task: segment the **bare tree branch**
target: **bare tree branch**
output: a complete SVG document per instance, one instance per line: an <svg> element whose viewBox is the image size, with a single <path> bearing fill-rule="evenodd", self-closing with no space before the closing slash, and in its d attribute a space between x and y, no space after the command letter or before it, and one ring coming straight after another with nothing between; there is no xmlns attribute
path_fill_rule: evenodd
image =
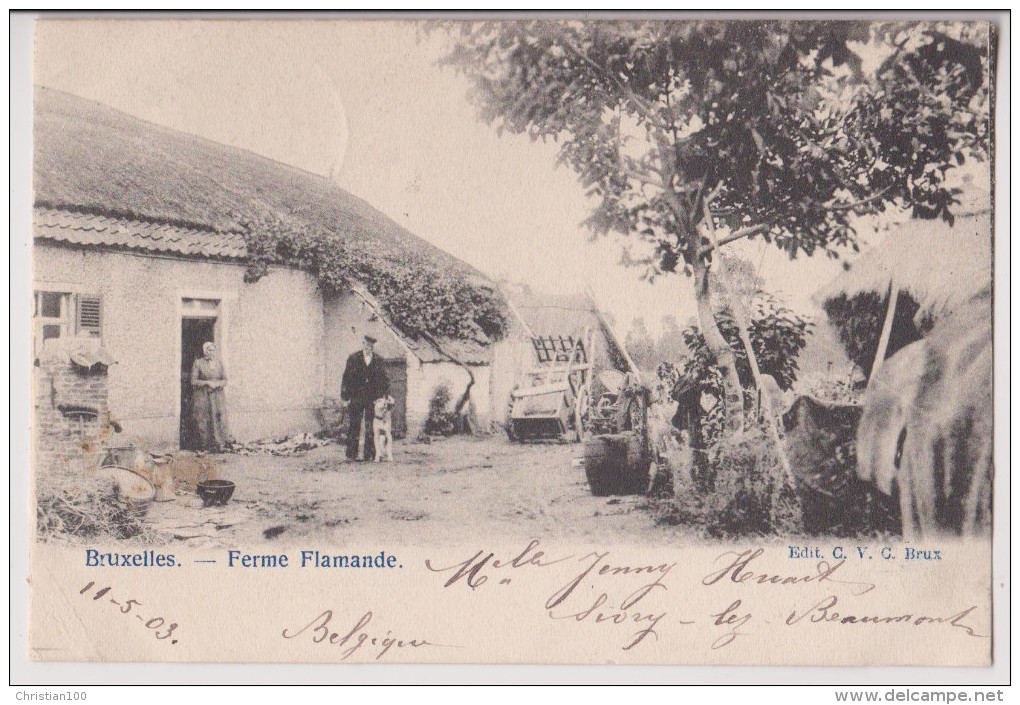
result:
<svg viewBox="0 0 1020 705"><path fill-rule="evenodd" d="M641 183L656 187L663 190L667 190L667 186L663 180L651 174L636 169L628 168L622 168L622 173L627 176Z"/></svg>
<svg viewBox="0 0 1020 705"><path fill-rule="evenodd" d="M823 207L829 210L840 211L851 210L858 207L879 199L892 189L896 184L890 184L890 185L878 192L866 198L847 204L824 205Z"/></svg>
<svg viewBox="0 0 1020 705"><path fill-rule="evenodd" d="M727 244L743 238L755 235L768 230L771 226L763 224L753 225L732 232L725 236L717 239L716 243L707 245L699 250L699 255L704 256L719 246ZM851 210L879 199L895 186L891 185L881 191L866 198L849 204L824 205L823 208L836 211ZM706 210L706 218L716 215L707 210L707 206L717 194L713 193L711 198L705 198Z"/></svg>
<svg viewBox="0 0 1020 705"><path fill-rule="evenodd" d="M757 234L768 230L771 226L763 224L751 226L734 231L723 237L717 239L715 243L707 245L699 250L699 255L703 256L722 245L728 244L737 240Z"/></svg>

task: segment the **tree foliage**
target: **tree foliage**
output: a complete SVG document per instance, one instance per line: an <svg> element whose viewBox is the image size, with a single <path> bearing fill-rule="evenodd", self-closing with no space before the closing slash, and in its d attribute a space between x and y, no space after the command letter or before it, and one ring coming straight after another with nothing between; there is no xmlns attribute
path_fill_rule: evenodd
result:
<svg viewBox="0 0 1020 705"><path fill-rule="evenodd" d="M265 275L271 264L285 264L303 269L315 275L322 290L329 294L344 292L357 284L363 285L380 303L390 321L404 333L413 337L451 338L475 340L483 344L503 338L507 323L507 314L503 302L495 291L466 280L462 273L441 267L423 256L387 253L369 242L344 238L341 234L320 230L273 214L264 213L242 220L249 258L245 281L253 282Z"/></svg>
<svg viewBox="0 0 1020 705"><path fill-rule="evenodd" d="M750 308L749 337L762 374L772 375L782 389L790 389L795 381L799 368L797 358L805 346L812 324L764 292L758 292ZM678 362L663 361L655 371L660 380L673 390L671 397L678 401L681 393L693 386L714 400L701 420L700 436L711 445L721 438L724 425L723 411L724 379L717 365L715 356L706 343L704 336L697 325L690 325L681 332L688 353ZM746 353L740 341L737 325L727 309L717 314L721 331L736 359L736 367L742 388L745 406L753 407L755 384Z"/></svg>
<svg viewBox="0 0 1020 705"><path fill-rule="evenodd" d="M674 316L668 315L662 317L662 330L658 338L653 337L642 317L635 318L626 333L624 341L628 354L641 371L654 372L663 361L676 363L689 353L684 342L683 330Z"/></svg>
<svg viewBox="0 0 1020 705"><path fill-rule="evenodd" d="M710 194L715 219L735 231L745 228L792 254L826 251L853 241L851 214L879 210L892 203L911 208L918 217L950 217L955 195L943 179L950 165L987 149L987 38L965 28L935 23L792 22L788 21L534 22L457 23L450 62L475 79L476 95L485 116L499 128L560 143L560 160L574 169L597 205L587 223L597 232L615 231L648 239L657 251L656 269L669 272L698 256L704 246L676 221L682 217L701 219L701 200ZM872 74L866 76L859 52L889 55Z"/></svg>
<svg viewBox="0 0 1020 705"><path fill-rule="evenodd" d="M838 258L841 246L855 247L854 216L894 207L910 209L916 217L951 219L957 193L946 182L950 166L987 154L991 25L966 23L817 21L695 21L554 21L449 23L454 42L447 61L473 80L481 114L498 128L559 144L559 160L574 170L594 205L586 223L597 235L615 231L646 243L645 255L631 260L645 264L649 276L680 270L693 277L702 334L723 380L728 426L738 427L742 395L734 358L709 301L713 249L742 237L759 237L794 256L822 253ZM864 57L885 57L875 66L865 63Z"/></svg>
<svg viewBox="0 0 1020 705"><path fill-rule="evenodd" d="M662 319L663 330L656 344L656 351L658 362L678 360L687 354L687 349L683 338L682 329L676 317L672 315L665 315Z"/></svg>
<svg viewBox="0 0 1020 705"><path fill-rule="evenodd" d="M654 370L658 362L655 342L643 318L637 317L632 320L630 328L626 331L624 343L628 353L640 370Z"/></svg>

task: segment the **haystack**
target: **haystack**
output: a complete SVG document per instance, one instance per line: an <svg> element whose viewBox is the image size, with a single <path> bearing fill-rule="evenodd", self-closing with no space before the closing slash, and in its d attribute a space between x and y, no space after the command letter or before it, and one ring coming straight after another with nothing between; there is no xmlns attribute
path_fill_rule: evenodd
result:
<svg viewBox="0 0 1020 705"><path fill-rule="evenodd" d="M883 242L861 256L849 268L816 292L813 299L820 304L841 294L848 298L872 291L885 297L894 281L899 291L908 293L920 306L915 318L941 318L986 288L991 281L992 243L990 210L985 210L958 215L952 225L940 220L910 220L894 228Z"/></svg>
<svg viewBox="0 0 1020 705"><path fill-rule="evenodd" d="M900 295L907 294L919 307L912 320L919 328L922 321L938 321L990 287L992 276L992 235L991 212L989 208L978 208L957 215L952 225L942 220L911 220L895 227L884 240L851 264L849 268L816 292L813 298L820 306L843 295L848 300L863 294L876 294L885 301L884 322L875 357L876 363L884 359ZM878 365L872 365L872 375L876 374Z"/></svg>

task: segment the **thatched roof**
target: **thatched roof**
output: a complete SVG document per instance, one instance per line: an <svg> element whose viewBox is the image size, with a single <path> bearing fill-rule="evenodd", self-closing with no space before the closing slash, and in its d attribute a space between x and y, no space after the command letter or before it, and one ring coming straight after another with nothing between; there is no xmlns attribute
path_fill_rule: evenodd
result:
<svg viewBox="0 0 1020 705"><path fill-rule="evenodd" d="M526 324L535 335L543 336L558 335L567 336L580 334L587 327L597 329L601 324L597 310L591 300L583 295L556 295L538 294L522 287L510 294L513 303Z"/></svg>
<svg viewBox="0 0 1020 705"><path fill-rule="evenodd" d="M469 365L487 365L492 363L492 348L471 339L433 338L440 348L423 338L412 338L401 333L398 327L393 324L380 302L362 285L354 284L351 291L373 310L384 328L399 338L408 351L423 363L436 363L457 362Z"/></svg>
<svg viewBox="0 0 1020 705"><path fill-rule="evenodd" d="M36 205L87 210L98 213L135 216L141 219L183 224L224 231L237 230L239 219L263 208L361 240L383 253L424 255L475 276L480 273L449 254L420 239L365 202L322 177L249 152L134 118L104 105L56 90L36 87L34 110L34 185Z"/></svg>
<svg viewBox="0 0 1020 705"><path fill-rule="evenodd" d="M938 317L953 310L990 285L992 270L992 243L990 211L983 210L957 216L952 226L940 220L911 220L893 228L883 242L860 256L849 268L816 292L812 298L820 304L841 295L851 298L861 293L876 292L884 297L894 279L898 290L907 292L920 306L917 316Z"/></svg>
<svg viewBox="0 0 1020 705"><path fill-rule="evenodd" d="M297 227L309 227L338 235L381 266L394 262L418 271L426 267L462 278L473 290L497 291L483 274L448 253L419 238L365 202L325 178L237 148L140 120L101 104L60 91L37 87L34 100L34 194L36 209L36 238L75 246L144 249L202 258L235 258L245 251L239 236L244 220L272 213Z"/></svg>

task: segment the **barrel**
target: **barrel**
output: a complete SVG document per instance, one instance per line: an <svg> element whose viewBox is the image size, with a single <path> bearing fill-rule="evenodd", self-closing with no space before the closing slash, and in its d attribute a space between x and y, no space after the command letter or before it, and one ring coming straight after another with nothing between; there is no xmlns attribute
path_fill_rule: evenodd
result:
<svg viewBox="0 0 1020 705"><path fill-rule="evenodd" d="M644 494L648 488L650 461L642 436L635 432L629 431L621 433L600 435L587 437L584 442L584 465L587 478L593 495L598 496Z"/></svg>

